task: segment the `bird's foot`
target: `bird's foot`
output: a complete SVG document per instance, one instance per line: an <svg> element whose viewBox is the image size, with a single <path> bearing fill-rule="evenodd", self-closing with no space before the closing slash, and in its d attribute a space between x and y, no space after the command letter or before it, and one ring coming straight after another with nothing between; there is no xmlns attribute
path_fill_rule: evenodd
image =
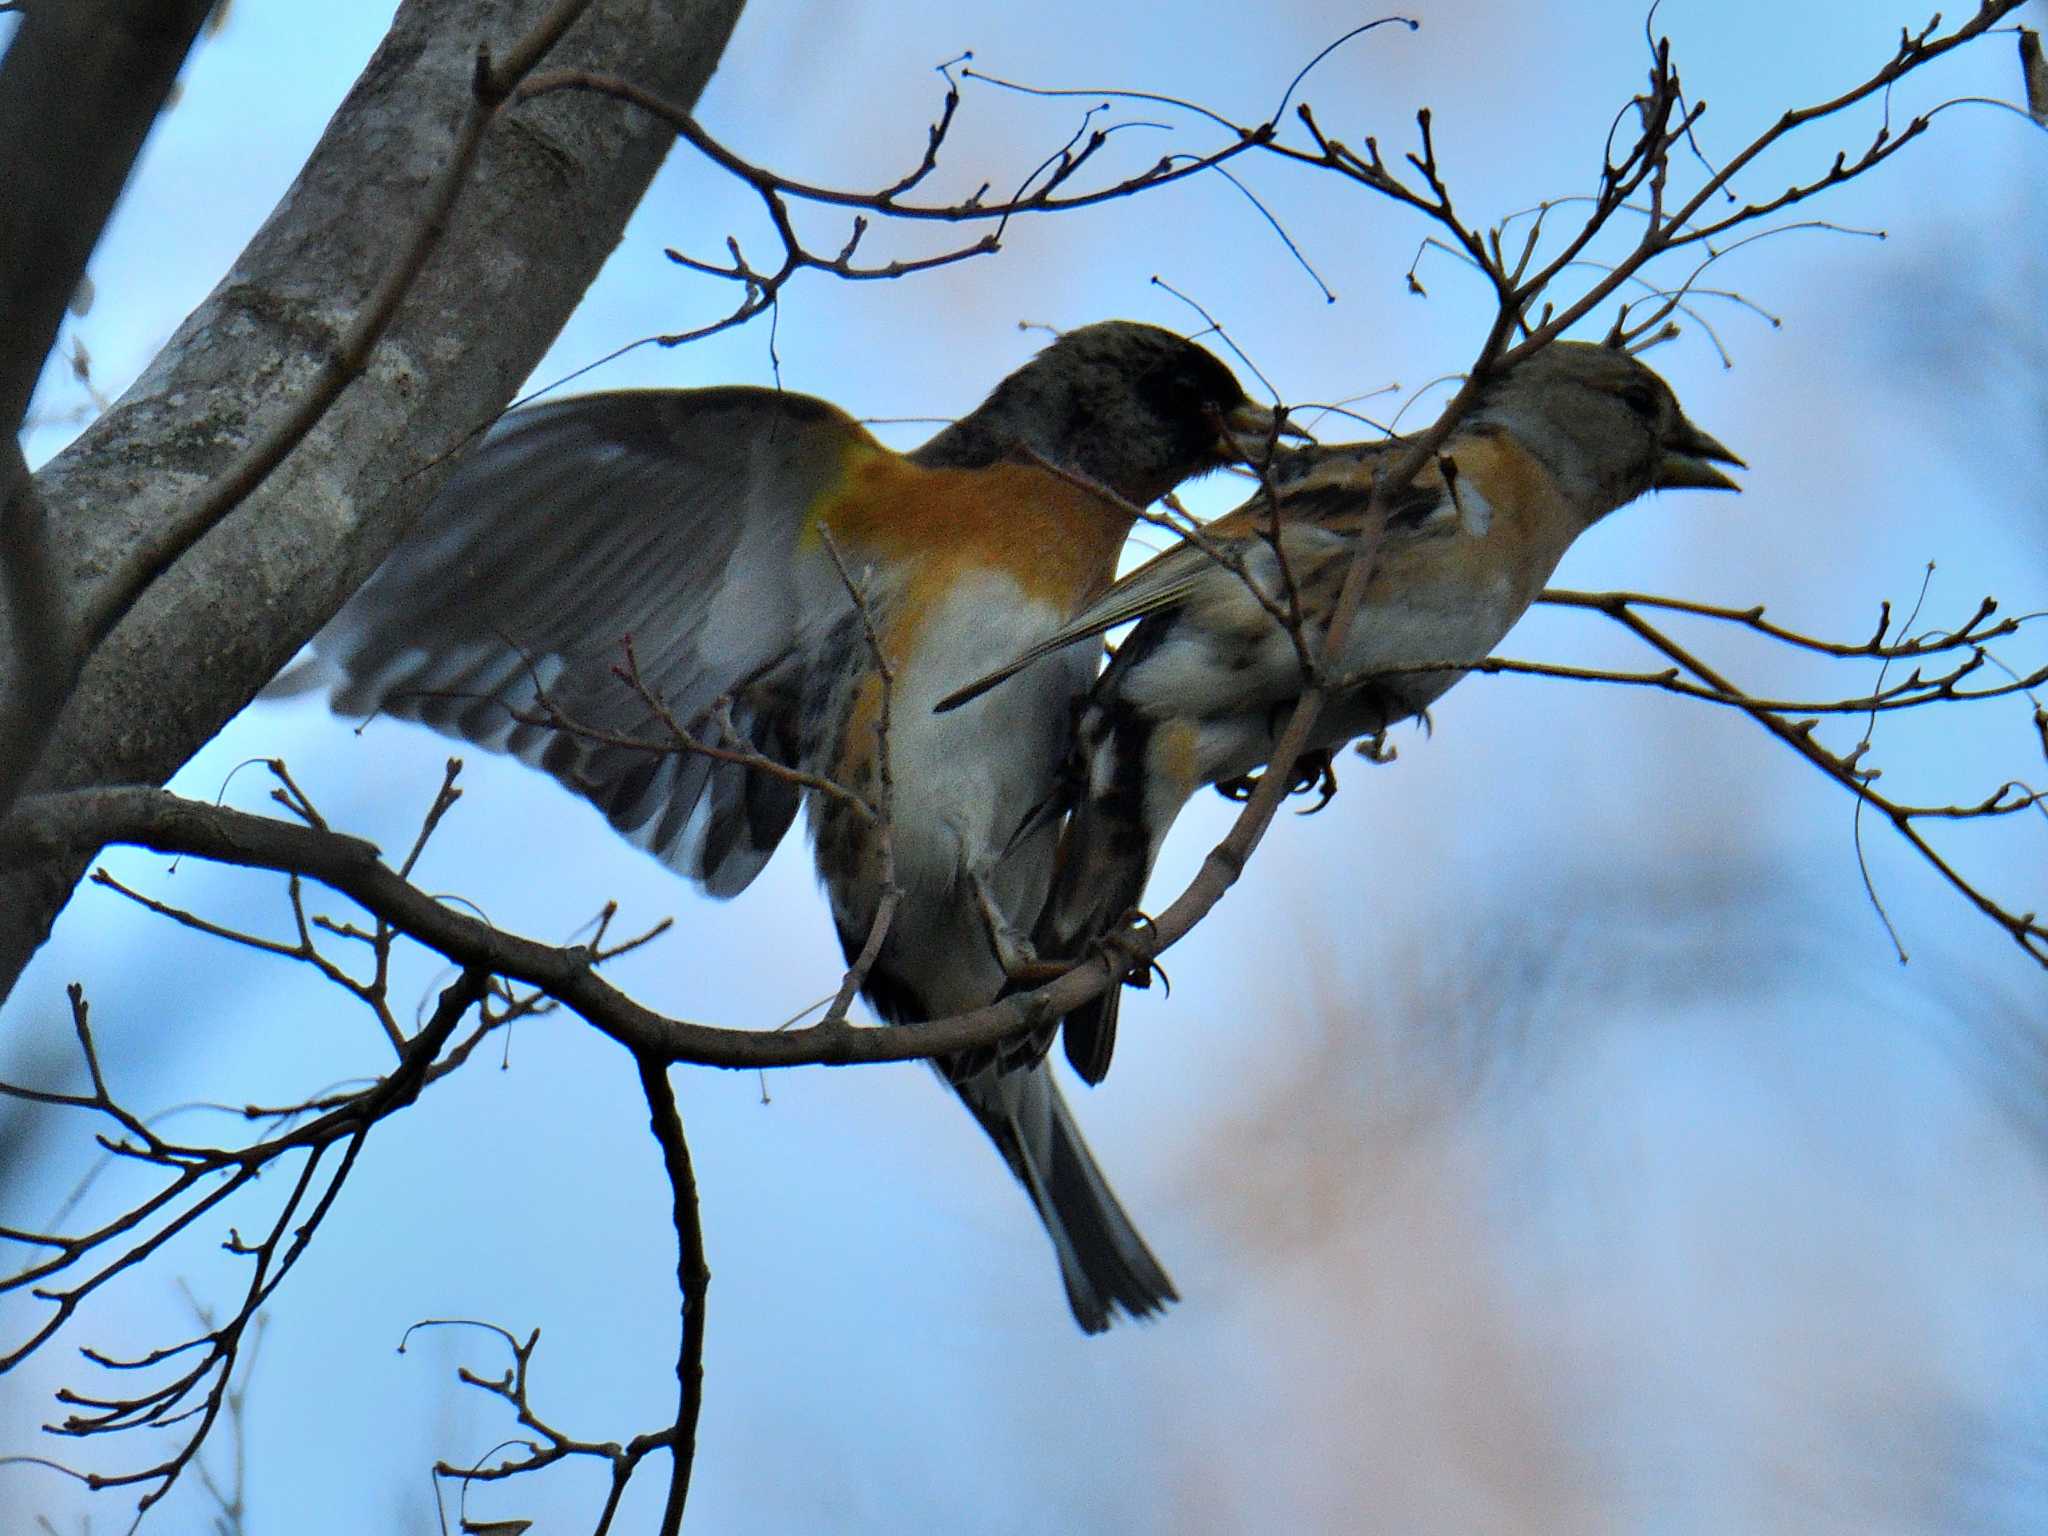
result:
<svg viewBox="0 0 2048 1536"><path fill-rule="evenodd" d="M1299 813L1305 815L1313 814L1326 806L1334 796L1338 788L1332 752L1328 749L1310 749L1299 754L1293 767L1293 778L1287 792L1290 796L1316 791L1320 796L1316 804ZM1261 773L1220 781L1214 786L1225 798L1241 803L1249 799L1265 776Z"/></svg>
<svg viewBox="0 0 2048 1536"><path fill-rule="evenodd" d="M1139 950L1135 943L1135 932L1141 928L1151 928L1154 922L1150 916L1134 908L1121 918L1117 926L1094 941L1093 947L1111 967L1120 970L1120 984L1143 990L1148 990L1156 973L1169 996L1171 991L1171 980L1154 955Z"/></svg>
<svg viewBox="0 0 2048 1536"><path fill-rule="evenodd" d="M1014 981L1043 968L1047 963L1041 960L1027 934L1010 919L996 900L986 875L982 872L970 870L968 876L992 954L1005 973ZM1054 968L1043 980L1060 974L1060 968Z"/></svg>
<svg viewBox="0 0 2048 1536"><path fill-rule="evenodd" d="M1385 765L1395 761L1398 755L1396 747L1388 738L1384 730L1361 737L1353 747L1354 752L1363 759L1375 765Z"/></svg>

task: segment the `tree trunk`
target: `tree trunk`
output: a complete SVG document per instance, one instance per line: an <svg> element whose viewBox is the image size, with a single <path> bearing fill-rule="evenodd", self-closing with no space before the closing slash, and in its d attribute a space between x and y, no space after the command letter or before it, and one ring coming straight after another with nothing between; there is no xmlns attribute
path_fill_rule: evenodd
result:
<svg viewBox="0 0 2048 1536"><path fill-rule="evenodd" d="M570 92L505 109L490 129L443 238L368 364L299 446L240 505L160 578L87 663L30 787L46 790L102 783L162 783L252 697L391 549L450 466L438 461L496 413L541 357L607 258L674 137L668 128L614 99ZM48 515L49 559L63 613L79 614L129 550L195 497L297 399L413 230L469 104L478 44L501 56L543 9L532 0L406 0L380 48L337 113L298 179L227 275L124 397L35 479ZM542 65L620 74L677 103L693 104L722 52L743 0L597 0ZM10 989L85 866L46 865L0 879L0 993ZM0 696L19 686L26 658L19 647L0 657ZM12 178L0 146L0 185Z"/></svg>

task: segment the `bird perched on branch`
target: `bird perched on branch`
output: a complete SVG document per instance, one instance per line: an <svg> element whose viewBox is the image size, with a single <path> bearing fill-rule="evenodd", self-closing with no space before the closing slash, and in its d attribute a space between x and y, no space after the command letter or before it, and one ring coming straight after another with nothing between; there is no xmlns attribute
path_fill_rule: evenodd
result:
<svg viewBox="0 0 2048 1536"><path fill-rule="evenodd" d="M1265 492L1135 571L1013 662L941 702L941 710L1003 692L995 685L1068 645L1140 619L1090 693L1077 728L1079 789L1050 898L1033 934L1040 958L1078 959L1135 911L1165 832L1199 787L1240 782L1266 762L1305 685L1304 657L1317 657L1340 589L1362 543L1373 543L1362 604L1327 677L1333 686L1302 758L1328 775L1331 751L1424 710L1494 647L1535 599L1574 538L1602 517L1652 488L1738 489L1715 465L1741 461L1687 420L1668 385L1625 350L1555 341L1488 382L1427 467L1407 486L1375 486L1406 445L1400 441L1300 449L1272 465ZM1106 1073L1115 1039L1117 988L1064 1019L1065 1050L1080 1075L1094 1083Z"/></svg>
<svg viewBox="0 0 2048 1536"><path fill-rule="evenodd" d="M763 867L807 798L818 869L849 962L867 946L892 881L900 897L862 984L868 1002L891 1023L942 1017L993 1002L1051 879L1054 829L1020 826L1054 790L1077 702L1094 676L1094 657L1067 651L970 710L934 715L941 695L1051 634L1108 586L1133 513L1194 474L1271 447L1276 421L1209 352L1156 327L1113 321L1068 332L1000 384L979 408L907 455L887 450L847 413L817 399L751 387L616 393L541 405L509 416L458 469L414 530L315 642L339 712L405 716L536 765L596 804L622 833L719 897L736 896ZM1042 1061L1006 1071L988 1063L938 1063L1024 1185L1052 1239L1076 1319L1097 1332L1116 1310L1143 1316L1175 1299L1171 1283L1109 1188ZM615 676L629 642L637 689Z"/></svg>

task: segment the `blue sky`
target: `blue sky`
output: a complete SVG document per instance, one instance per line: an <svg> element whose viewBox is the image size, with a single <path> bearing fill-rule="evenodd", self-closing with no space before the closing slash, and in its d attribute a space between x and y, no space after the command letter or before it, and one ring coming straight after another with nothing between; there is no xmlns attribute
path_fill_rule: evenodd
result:
<svg viewBox="0 0 2048 1536"><path fill-rule="evenodd" d="M1078 1103L1092 1142L1187 1298L1160 1324L1085 1340L1071 1327L1036 1223L971 1124L917 1067L752 1076L679 1073L715 1274L695 1518L706 1531L1372 1530L1887 1531L2037 1529L2048 1480L2042 1377L2048 1270L2037 969L1877 826L1864 829L1873 878L1913 960L1902 968L1860 885L1847 799L1745 721L1665 698L1532 680L1472 679L1314 820L1284 819L1216 920L1168 959L1175 987L1128 997L1116 1075ZM1710 310L1732 368L1697 329L1652 355L1696 419L1750 461L1741 498L1670 494L1624 510L1576 547L1558 579L1748 605L1846 639L1930 582L1927 621L1957 622L1989 591L2015 611L2048 607L2040 476L2048 441L2037 294L2048 140L2010 115L1969 109L1818 212L1889 237L1793 233L1733 256L1716 275L1785 322ZM251 1531L432 1530L425 1465L482 1454L513 1426L452 1374L503 1363L484 1334L442 1333L395 1355L405 1324L432 1315L542 1328L538 1400L577 1434L621 1437L659 1422L673 1385L672 1234L629 1063L567 1020L533 1022L380 1132L314 1253L279 1298L250 1395ZM1274 163L1245 175L1339 298L1328 305L1240 194L1213 179L1081 216L1019 225L1005 253L901 283L794 287L775 331L781 381L875 418L955 416L1059 327L1117 315L1194 328L1154 274L1204 303L1290 402L1422 386L1468 361L1487 319L1480 287L1439 256L1407 293L1419 221L1351 189ZM1256 118L1313 51L1367 12L1300 5L1155 7L752 6L699 111L745 155L824 183L878 184L914 165L948 57L1034 84L1157 90ZM382 31L376 8L241 3L199 52L94 263L96 305L75 327L102 391L124 387L266 215ZM605 900L676 931L619 969L636 996L686 1017L768 1027L833 989L840 964L803 850L793 842L739 901L704 901L535 774L467 752L467 791L420 873L517 931L568 939ZM1330 132L1405 148L1423 103L1461 207L1483 220L1589 185L1609 119L1642 77L1641 13L1628 4L1420 6L1421 32L1386 29L1325 63L1303 91ZM116 1083L149 1107L304 1093L381 1063L373 1032L290 966L228 954L100 892L79 897L4 1013L10 1072L65 1072L63 982L85 979ZM1662 7L1713 154L1868 73L1910 17L1860 0L1795 7L1697 0ZM401 846L437 784L447 742L385 721L358 734L313 703L250 709L180 775L179 789L261 807L253 756L282 754L334 824ZM716 314L729 297L663 258L763 238L748 197L678 153L535 382ZM1886 786L1963 800L2042 767L2025 707L1885 724ZM1079 110L977 88L943 164L946 189L1017 177L1070 132ZM771 381L768 332L760 325L676 352L643 347L582 381L590 387ZM285 920L277 881L115 852L107 866L169 900L272 929ZM115 1290L66 1340L110 1349L160 1341L187 1320L169 1269ZM1948 844L2015 906L2040 904L2039 822ZM1614 664L1631 656L1620 634L1554 610L1531 615L1507 653ZM565 1473L477 1496L470 1512L588 1523L596 1479ZM37 1471L0 1467L0 1508L117 1527L119 1511ZM35 1430L75 1355L0 1383L0 1452L50 1449ZM1998 38L1894 106L2019 89L2009 39ZM1871 115L1800 138L1743 184L1761 197L1868 138ZM48 1213L90 1150L62 1143L8 1183L10 1214ZM1183 818L1153 890L1177 891L1231 812L1205 801ZM55 373L38 399L32 462L74 433L84 394ZM1780 655L1705 637L1756 688L1815 686ZM1122 135L1133 163L1211 141L1175 119ZM195 1290L225 1281L210 1231L178 1259ZM187 1490L158 1528L192 1529L206 1507Z"/></svg>

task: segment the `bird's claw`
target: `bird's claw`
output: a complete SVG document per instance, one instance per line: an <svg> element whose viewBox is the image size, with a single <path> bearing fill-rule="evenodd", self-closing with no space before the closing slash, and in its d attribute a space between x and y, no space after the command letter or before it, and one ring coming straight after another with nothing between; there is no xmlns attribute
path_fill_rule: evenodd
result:
<svg viewBox="0 0 2048 1536"><path fill-rule="evenodd" d="M1148 990L1156 973L1170 997L1171 980L1155 956L1141 953L1134 947L1132 933L1139 927L1152 928L1154 923L1150 916L1134 908L1120 919L1118 926L1094 941L1094 947L1108 963L1120 971L1120 984L1141 990Z"/></svg>
<svg viewBox="0 0 2048 1536"><path fill-rule="evenodd" d="M1364 736L1355 743L1353 750L1363 759L1376 765L1385 765L1397 759L1397 749L1383 730Z"/></svg>
<svg viewBox="0 0 2048 1536"><path fill-rule="evenodd" d="M1297 782L1289 788L1291 794L1307 793L1311 788L1320 794L1316 804L1298 813L1302 815L1313 815L1328 805L1338 790L1338 781L1334 769L1333 753L1327 748L1301 754L1296 763Z"/></svg>
<svg viewBox="0 0 2048 1536"><path fill-rule="evenodd" d="M1324 808L1334 796L1339 786L1334 770L1334 757L1330 749L1309 749L1299 754L1293 767L1293 779L1286 793L1291 796L1316 791L1320 793L1317 803L1298 814L1310 815ZM1251 774L1217 782L1215 786L1218 793L1233 801L1241 803L1249 799L1263 778L1264 774Z"/></svg>

